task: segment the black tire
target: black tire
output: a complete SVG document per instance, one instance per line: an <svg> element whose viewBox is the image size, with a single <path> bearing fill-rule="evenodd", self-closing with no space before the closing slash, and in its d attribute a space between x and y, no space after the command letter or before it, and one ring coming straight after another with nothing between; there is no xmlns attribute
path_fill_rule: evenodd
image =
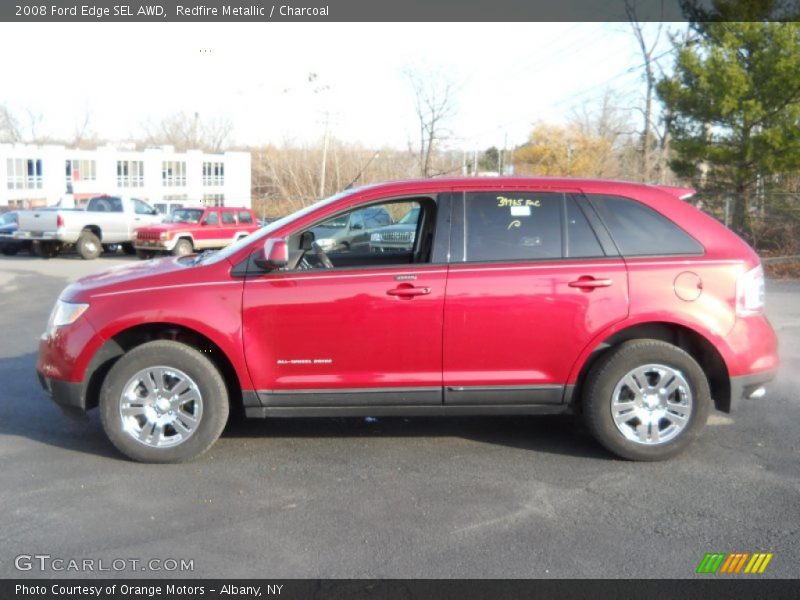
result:
<svg viewBox="0 0 800 600"><path fill-rule="evenodd" d="M209 449L222 433L229 415L229 404L226 384L214 363L194 348L175 341L160 340L146 343L128 352L117 361L108 373L101 390L99 407L102 425L107 435L116 448L133 460L151 463L174 463L187 461L196 458ZM170 447L159 448L140 442L124 429L120 406L124 386L140 371L154 366L162 366L180 370L193 380L202 397L202 414L194 430L185 440Z"/></svg>
<svg viewBox="0 0 800 600"><path fill-rule="evenodd" d="M31 250L32 254L45 259L54 258L60 253L61 248L59 242L53 242L41 241L33 244Z"/></svg>
<svg viewBox="0 0 800 600"><path fill-rule="evenodd" d="M607 351L590 370L583 393L583 412L585 421L592 434L606 449L625 459L640 461L654 461L668 459L683 451L704 429L711 407L712 401L707 377L696 361L682 349L659 340L639 339L626 342ZM628 373L637 368L649 364L659 364L678 371L683 377L691 391L692 405L687 422L675 437L664 442L647 444L628 439L617 426L612 415L612 405L615 388ZM634 424L642 424L641 420L632 420Z"/></svg>
<svg viewBox="0 0 800 600"><path fill-rule="evenodd" d="M93 260L99 257L103 249L99 238L95 234L90 231L83 231L76 243L76 249L79 255L85 260Z"/></svg>
<svg viewBox="0 0 800 600"><path fill-rule="evenodd" d="M8 256L15 256L18 252L19 248L15 246L11 245L7 246L2 247L2 254Z"/></svg>
<svg viewBox="0 0 800 600"><path fill-rule="evenodd" d="M184 238L180 238L176 243L171 253L175 256L185 256L193 253L194 251L192 242L189 240Z"/></svg>
<svg viewBox="0 0 800 600"><path fill-rule="evenodd" d="M147 260L152 259L155 255L155 251L145 250L141 250L137 249L135 252L137 257L142 260Z"/></svg>
<svg viewBox="0 0 800 600"><path fill-rule="evenodd" d="M125 254L131 256L132 256L138 253L132 243L123 243L121 246L124 253Z"/></svg>

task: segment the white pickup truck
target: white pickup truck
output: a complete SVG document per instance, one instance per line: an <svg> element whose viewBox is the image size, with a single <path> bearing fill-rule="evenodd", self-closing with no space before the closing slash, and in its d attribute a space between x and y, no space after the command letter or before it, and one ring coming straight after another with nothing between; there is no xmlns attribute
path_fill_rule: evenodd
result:
<svg viewBox="0 0 800 600"><path fill-rule="evenodd" d="M163 217L152 207L144 201L134 198L115 196L99 196L90 199L85 209L31 210L18 212L18 229L14 238L32 241L34 249L43 257L53 257L67 247L74 245L79 255L86 260L97 258L106 246L121 244L126 253L135 253L132 242L137 228L160 223Z"/></svg>

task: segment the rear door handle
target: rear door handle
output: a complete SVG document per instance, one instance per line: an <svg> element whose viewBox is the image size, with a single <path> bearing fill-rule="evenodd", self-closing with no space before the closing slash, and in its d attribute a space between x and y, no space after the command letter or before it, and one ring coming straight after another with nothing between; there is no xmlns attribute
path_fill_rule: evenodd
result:
<svg viewBox="0 0 800 600"><path fill-rule="evenodd" d="M387 291L386 293L391 296L406 297L413 297L430 294L431 289L428 287L401 286Z"/></svg>
<svg viewBox="0 0 800 600"><path fill-rule="evenodd" d="M603 287L608 287L612 285L612 279L596 279L590 276L585 276L568 283L569 287L578 288L588 290Z"/></svg>

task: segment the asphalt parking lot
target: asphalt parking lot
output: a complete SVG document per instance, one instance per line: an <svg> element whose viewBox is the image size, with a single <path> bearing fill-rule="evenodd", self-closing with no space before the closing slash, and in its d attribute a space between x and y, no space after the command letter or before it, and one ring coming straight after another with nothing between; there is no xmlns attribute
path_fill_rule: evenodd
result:
<svg viewBox="0 0 800 600"><path fill-rule="evenodd" d="M800 567L800 282L768 282L768 312L781 339L782 372L766 399L744 404L733 417L714 412L703 438L684 455L663 464L630 463L612 458L572 417L424 419L329 419L232 422L209 453L187 465L140 465L124 459L105 438L96 413L85 422L69 421L39 389L34 372L37 341L57 294L71 279L134 259L119 257L86 262L74 257L44 260L24 256L0 259L0 463L0 577L84 577L92 573L16 570L16 555L45 554L64 559L192 559L193 573L124 571L98 574L103 576L264 577L691 577L706 552L774 552L764 577L798 577Z"/></svg>

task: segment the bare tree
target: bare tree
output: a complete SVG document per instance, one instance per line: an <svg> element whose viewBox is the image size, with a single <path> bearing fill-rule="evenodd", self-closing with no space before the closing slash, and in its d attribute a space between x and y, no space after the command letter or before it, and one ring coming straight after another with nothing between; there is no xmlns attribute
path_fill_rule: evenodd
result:
<svg viewBox="0 0 800 600"><path fill-rule="evenodd" d="M214 152L218 152L224 149L233 130L232 121L226 117L216 117L205 122L201 121L199 113L195 112L191 115L184 112L175 113L155 122L151 121L141 124L144 131L143 142L147 144L170 144L178 150L199 149Z"/></svg>
<svg viewBox="0 0 800 600"><path fill-rule="evenodd" d="M421 73L417 71L407 70L406 75L413 89L415 97L415 107L419 128L419 158L420 176L429 177L438 173L432 164L432 160L441 142L445 140L450 133L446 126L447 122L455 113L455 95L456 87L452 80L440 72Z"/></svg>
<svg viewBox="0 0 800 600"><path fill-rule="evenodd" d="M0 107L0 142L6 142L15 143L21 141L21 137L19 122L8 107L4 103Z"/></svg>
<svg viewBox="0 0 800 600"><path fill-rule="evenodd" d="M639 46L643 61L644 75L646 85L645 104L643 111L643 130L641 136L640 178L644 181L650 180L652 166L651 154L653 143L652 109L656 83L656 79L654 71L654 53L659 41L663 24L659 22L651 44L646 41L643 25L638 20L636 12L636 0L625 0L625 11L632 28L633 33ZM662 14L663 12L663 0L662 2Z"/></svg>
<svg viewBox="0 0 800 600"><path fill-rule="evenodd" d="M94 143L97 144L97 137L91 129L91 114L88 108L86 108L83 114L75 123L72 137L70 144L72 147L77 148Z"/></svg>

